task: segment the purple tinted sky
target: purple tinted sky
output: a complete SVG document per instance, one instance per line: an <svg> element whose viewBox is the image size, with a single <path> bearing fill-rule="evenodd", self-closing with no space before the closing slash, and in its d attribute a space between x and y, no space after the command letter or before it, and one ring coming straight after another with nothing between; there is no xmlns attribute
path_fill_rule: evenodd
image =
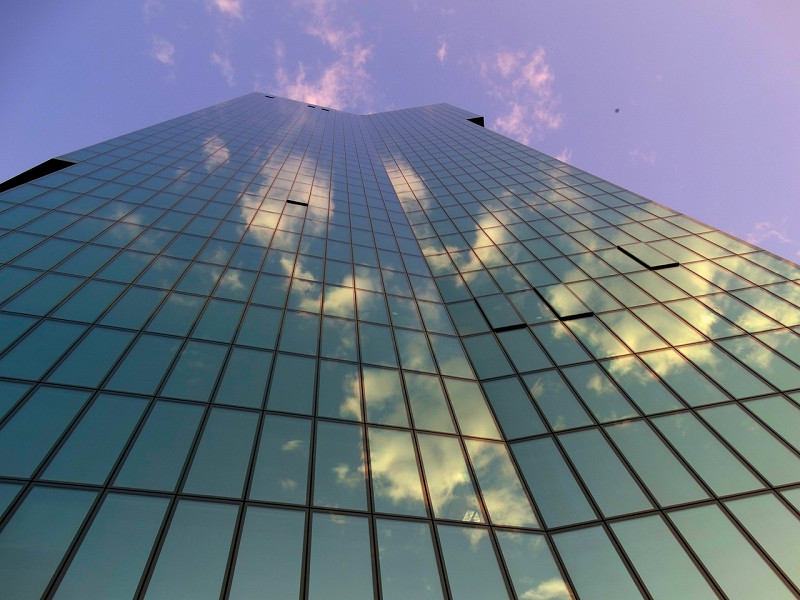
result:
<svg viewBox="0 0 800 600"><path fill-rule="evenodd" d="M57 155L258 89L362 114L444 101L484 115L488 127L796 261L800 260L800 3L789 0L612 0L605 2L518 0L483 1L363 0L194 0L80 1L39 0L33 3L7 2L0 25L0 133L5 154L0 164L0 181Z"/></svg>

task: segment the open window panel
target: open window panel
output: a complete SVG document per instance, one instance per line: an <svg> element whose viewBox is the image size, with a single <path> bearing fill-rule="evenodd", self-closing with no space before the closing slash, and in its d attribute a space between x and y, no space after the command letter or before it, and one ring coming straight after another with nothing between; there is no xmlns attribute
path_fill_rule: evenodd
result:
<svg viewBox="0 0 800 600"><path fill-rule="evenodd" d="M548 306L556 315L561 320L567 320L590 316L594 314L592 310L588 307L564 284L552 284L554 285L542 286L535 288L536 292Z"/></svg>
<svg viewBox="0 0 800 600"><path fill-rule="evenodd" d="M679 266L679 262L657 250L645 242L638 242L640 243L629 244L622 246L617 246L618 249L648 269L655 270Z"/></svg>

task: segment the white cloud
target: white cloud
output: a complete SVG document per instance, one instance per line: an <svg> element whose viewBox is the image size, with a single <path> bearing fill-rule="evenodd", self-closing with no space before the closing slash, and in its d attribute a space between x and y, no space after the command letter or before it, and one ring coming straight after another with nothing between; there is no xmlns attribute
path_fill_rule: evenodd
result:
<svg viewBox="0 0 800 600"><path fill-rule="evenodd" d="M447 43L445 39L440 37L439 40L439 47L436 53L436 55L441 64L443 63L447 55L448 48Z"/></svg>
<svg viewBox="0 0 800 600"><path fill-rule="evenodd" d="M320 41L333 52L332 61L322 69L318 76L314 77L303 63L299 63L295 71L290 73L284 65L285 51L280 43L276 44L276 57L279 65L274 77L279 87L278 93L287 97L311 103L343 109L356 107L360 102L370 102L370 89L371 78L366 68L372 49L361 42L361 32L357 24L348 21L346 26L340 26L335 23L333 12L334 4L331 0L309 0L298 5L307 10L311 18L306 27L306 33Z"/></svg>
<svg viewBox="0 0 800 600"><path fill-rule="evenodd" d="M174 59L175 49L174 45L167 40L159 37L154 37L150 48L151 56L161 63L167 66L174 66Z"/></svg>
<svg viewBox="0 0 800 600"><path fill-rule="evenodd" d="M234 69L229 56L227 54L221 55L214 51L210 57L210 63L218 66L222 75L226 80L229 86L233 87L234 83Z"/></svg>
<svg viewBox="0 0 800 600"><path fill-rule="evenodd" d="M570 163L573 155L572 149L566 147L555 157L559 160L566 163Z"/></svg>
<svg viewBox="0 0 800 600"><path fill-rule="evenodd" d="M529 53L525 51L500 50L490 59L481 61L481 73L489 86L489 94L506 104L506 111L497 117L492 125L495 129L523 143L529 143L534 136L548 130L559 129L563 123L564 115L558 110L559 100L554 91L555 76L546 59L546 52L541 46Z"/></svg>
<svg viewBox="0 0 800 600"><path fill-rule="evenodd" d="M209 5L210 8L215 9L230 17L242 20L243 19L242 8L242 0L210 0Z"/></svg>
<svg viewBox="0 0 800 600"><path fill-rule="evenodd" d="M633 163L643 162L651 166L654 166L656 162L656 152L651 149L645 150L635 149L628 152L631 159Z"/></svg>
<svg viewBox="0 0 800 600"><path fill-rule="evenodd" d="M747 234L746 241L754 244L759 245L766 240L776 240L783 243L791 243L792 241L789 237L786 232L785 224L777 225L769 221L755 223L753 230Z"/></svg>
<svg viewBox="0 0 800 600"><path fill-rule="evenodd" d="M146 23L149 23L152 18L160 13L163 9L163 0L145 0L143 7L144 18Z"/></svg>

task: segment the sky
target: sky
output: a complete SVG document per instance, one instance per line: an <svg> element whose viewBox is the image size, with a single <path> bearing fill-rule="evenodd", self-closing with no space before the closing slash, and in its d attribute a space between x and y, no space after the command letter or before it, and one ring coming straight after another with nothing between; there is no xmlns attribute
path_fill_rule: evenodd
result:
<svg viewBox="0 0 800 600"><path fill-rule="evenodd" d="M38 0L6 3L0 25L0 137L0 182L52 157L256 90L361 114L446 102L484 116L489 128L794 261L800 261L800 3L786 0L607 0L603 2L564 0L143 0Z"/></svg>

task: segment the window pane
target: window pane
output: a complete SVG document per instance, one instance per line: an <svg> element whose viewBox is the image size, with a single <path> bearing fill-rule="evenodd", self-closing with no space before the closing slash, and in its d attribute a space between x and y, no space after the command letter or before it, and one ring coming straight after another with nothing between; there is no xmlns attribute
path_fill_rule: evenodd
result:
<svg viewBox="0 0 800 600"><path fill-rule="evenodd" d="M307 499L308 476L311 436L311 420L270 414L266 414L264 417L256 464L253 472L249 498L256 500L305 504Z"/></svg>
<svg viewBox="0 0 800 600"><path fill-rule="evenodd" d="M455 433L455 429L439 378L435 376L408 373L404 373L404 377L415 428L448 433Z"/></svg>
<svg viewBox="0 0 800 600"><path fill-rule="evenodd" d="M508 378L483 383L482 385L494 412L500 424L506 439L513 439L547 432L546 428L539 417L530 398L517 378Z"/></svg>
<svg viewBox="0 0 800 600"><path fill-rule="evenodd" d="M409 426L404 397L399 375L399 371L369 367L363 367L363 382L367 422L372 423L405 427Z"/></svg>
<svg viewBox="0 0 800 600"><path fill-rule="evenodd" d="M60 600L83 600L90 597L123 598L134 596L169 503L167 498L112 494L108 494L58 588L54 598Z"/></svg>
<svg viewBox="0 0 800 600"><path fill-rule="evenodd" d="M237 347L233 347L229 359L214 399L214 403L227 404L255 408L261 408L264 398L268 378L272 361L272 353Z"/></svg>
<svg viewBox="0 0 800 600"><path fill-rule="evenodd" d="M266 407L271 410L311 415L313 411L316 363L315 359L300 357L279 353L276 358Z"/></svg>
<svg viewBox="0 0 800 600"><path fill-rule="evenodd" d="M313 502L317 506L338 507L359 510L367 510L367 501L362 430L361 426L321 421L317 423L316 437Z"/></svg>
<svg viewBox="0 0 800 600"><path fill-rule="evenodd" d="M517 532L497 531L497 538L516 593L518 598L526 600L572 600L573 597L554 560L544 535Z"/></svg>
<svg viewBox="0 0 800 600"><path fill-rule="evenodd" d="M313 515L312 521L308 600L365 600L374 598L372 574L369 524L367 518L317 513Z"/></svg>
<svg viewBox="0 0 800 600"><path fill-rule="evenodd" d="M148 599L173 600L177 598L186 598L216 600L220 595L238 509L236 505L180 500L177 506L144 597Z"/></svg>
<svg viewBox="0 0 800 600"><path fill-rule="evenodd" d="M368 436L370 455L370 462L375 510L379 512L423 516L427 515L420 477L410 432L369 427Z"/></svg>
<svg viewBox="0 0 800 600"><path fill-rule="evenodd" d="M165 491L173 491L185 463L204 411L202 407L194 404L158 401L155 405L134 443L115 481L116 486Z"/></svg>
<svg viewBox="0 0 800 600"><path fill-rule="evenodd" d="M380 564L382 597L386 600L402 600L408 598L427 600L443 599L442 586L432 543L430 526L426 523L381 519L377 519L376 526Z"/></svg>
<svg viewBox="0 0 800 600"><path fill-rule="evenodd" d="M453 600L471 600L475 598L490 598L494 599L511 598L505 586L487 529L440 525L437 528Z"/></svg>
<svg viewBox="0 0 800 600"><path fill-rule="evenodd" d="M298 598L300 590L305 518L304 512L248 506L239 544L236 562L229 596L229 600L248 600L259 597L272 598Z"/></svg>
<svg viewBox="0 0 800 600"><path fill-rule="evenodd" d="M217 408L213 408L210 412L184 486L184 492L237 498L241 497L244 483L250 461L251 452L258 421L258 413Z"/></svg>

